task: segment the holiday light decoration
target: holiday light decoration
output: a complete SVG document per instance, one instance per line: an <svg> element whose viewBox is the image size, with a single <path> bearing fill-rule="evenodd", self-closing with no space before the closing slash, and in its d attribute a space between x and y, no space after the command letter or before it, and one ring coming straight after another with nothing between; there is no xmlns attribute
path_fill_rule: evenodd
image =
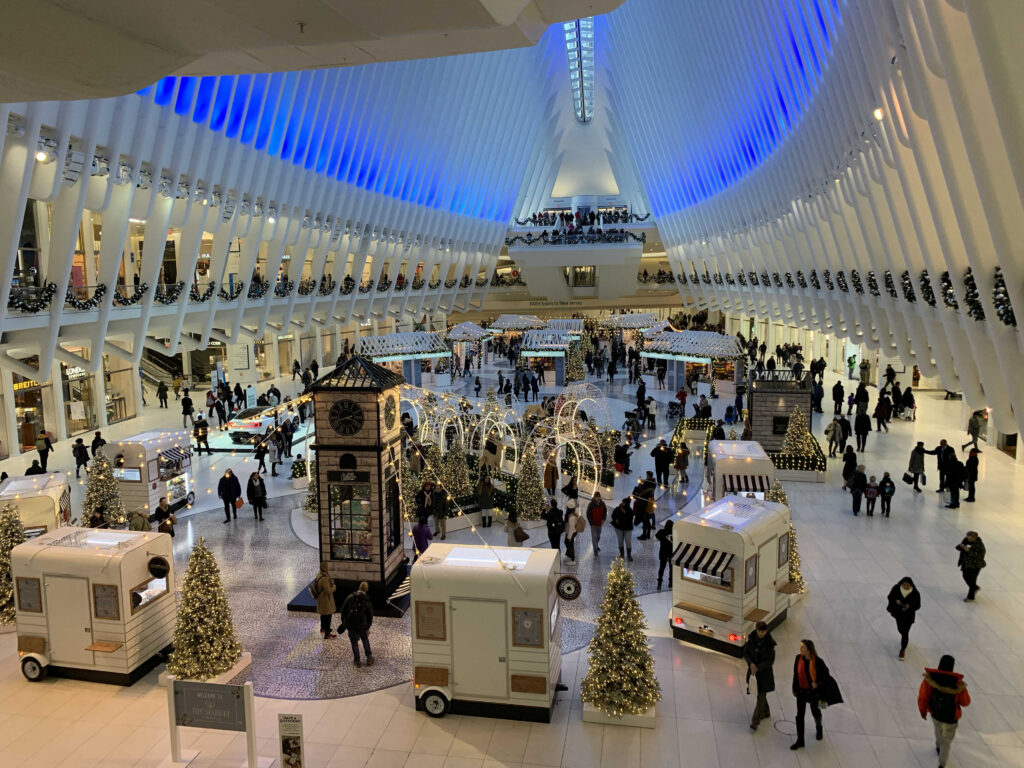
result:
<svg viewBox="0 0 1024 768"><path fill-rule="evenodd" d="M307 476L307 462L299 456L292 463L290 473L290 479L301 479Z"/></svg>
<svg viewBox="0 0 1024 768"><path fill-rule="evenodd" d="M113 303L119 306L130 306L136 304L148 290L149 287L147 283L140 283L128 297L121 294L115 289L112 299Z"/></svg>
<svg viewBox="0 0 1024 768"><path fill-rule="evenodd" d="M615 559L608 574L606 591L601 606L601 614L596 621L594 635L588 646L589 662L588 670L581 683L581 699L611 717L644 714L661 699L660 685L654 673L654 663L645 633L646 620L635 593L635 582L621 557Z"/></svg>
<svg viewBox="0 0 1024 768"><path fill-rule="evenodd" d="M802 270L797 270L796 275L796 281L800 288L807 289L808 285L806 278Z"/></svg>
<svg viewBox="0 0 1024 768"><path fill-rule="evenodd" d="M295 282L283 276L275 285L274 290L274 295L278 297L286 297L290 295L295 286Z"/></svg>
<svg viewBox="0 0 1024 768"><path fill-rule="evenodd" d="M923 301L931 307L936 307L936 298L931 284L930 277L927 270L922 270L919 277L919 282Z"/></svg>
<svg viewBox="0 0 1024 768"><path fill-rule="evenodd" d="M844 271L840 270L836 274L836 283L841 291L844 293L849 293L849 286Z"/></svg>
<svg viewBox="0 0 1024 768"><path fill-rule="evenodd" d="M98 284L95 288L92 298L84 300L80 300L75 297L73 292L74 288L69 285L65 297L65 303L74 309L85 311L94 309L98 307L107 289L105 284Z"/></svg>
<svg viewBox="0 0 1024 768"><path fill-rule="evenodd" d="M538 520L545 505L545 493L540 473L537 458L537 449L535 444L532 440L524 445L522 455L523 459L520 463L520 470L515 499L515 506L519 520Z"/></svg>
<svg viewBox="0 0 1024 768"><path fill-rule="evenodd" d="M993 303L996 309L997 315L1003 323L1011 327L1017 327L1015 315L1007 288L1005 278L1000 267L996 267L994 272L992 296Z"/></svg>
<svg viewBox="0 0 1024 768"><path fill-rule="evenodd" d="M816 270L812 270L809 277L811 285L816 289L819 290L821 289L821 284Z"/></svg>
<svg viewBox="0 0 1024 768"><path fill-rule="evenodd" d="M154 301L163 305L170 305L176 303L184 289L185 285L185 281L179 281L173 285L167 286L158 286L154 293Z"/></svg>
<svg viewBox="0 0 1024 768"><path fill-rule="evenodd" d="M221 579L220 571L213 554L205 544L205 537L200 537L192 549L180 599L173 642L174 649L167 662L167 671L179 678L207 680L231 669L241 657L242 650L237 638L228 601Z"/></svg>
<svg viewBox="0 0 1024 768"><path fill-rule="evenodd" d="M12 624L15 620L15 593L10 558L11 549L26 540L18 509L10 504L5 504L0 510L0 626Z"/></svg>
<svg viewBox="0 0 1024 768"><path fill-rule="evenodd" d="M952 283L950 275L948 271L943 271L940 276L939 281L941 296L946 307L954 310L958 310L959 306Z"/></svg>
<svg viewBox="0 0 1024 768"><path fill-rule="evenodd" d="M337 285L336 281L333 277L333 275L323 275L320 281L318 291L319 295L324 296L331 296Z"/></svg>
<svg viewBox="0 0 1024 768"><path fill-rule="evenodd" d="M410 463L404 451L402 454L400 464L400 489L403 517L409 521L416 521L417 511L415 497L421 486L422 482L419 474L412 471Z"/></svg>
<svg viewBox="0 0 1024 768"><path fill-rule="evenodd" d="M914 289L913 281L908 270L905 270L901 275L901 286L903 295L906 301L910 303L916 303L916 295Z"/></svg>
<svg viewBox="0 0 1024 768"><path fill-rule="evenodd" d="M584 355L580 345L575 343L571 343L568 348L566 357L565 380L567 383L581 381L585 378Z"/></svg>
<svg viewBox="0 0 1024 768"><path fill-rule="evenodd" d="M835 290L835 285L833 282L830 270L823 270L822 276L827 289L831 291Z"/></svg>
<svg viewBox="0 0 1024 768"><path fill-rule="evenodd" d="M870 270L867 274L867 284L869 293L873 296L878 297L882 294L877 281L877 277L874 271Z"/></svg>
<svg viewBox="0 0 1024 768"><path fill-rule="evenodd" d="M189 292L189 299L194 302L201 303L207 302L212 296L216 287L216 281L211 281L202 293L199 292L197 284L193 283Z"/></svg>
<svg viewBox="0 0 1024 768"><path fill-rule="evenodd" d="M885 270L884 275L884 283L887 294L894 299L898 298L898 294L891 270Z"/></svg>
<svg viewBox="0 0 1024 768"><path fill-rule="evenodd" d="M316 289L316 282L311 279L304 279L299 281L297 293L301 296L307 296L312 294Z"/></svg>
<svg viewBox="0 0 1024 768"><path fill-rule="evenodd" d="M264 297L269 290L270 285L268 280L257 280L253 279L250 283L247 295L248 298L253 299L259 299Z"/></svg>
<svg viewBox="0 0 1024 768"><path fill-rule="evenodd" d="M971 268L968 267L963 277L964 287L964 302L966 306L968 316L977 321L985 321L985 315L984 309L980 299L978 288Z"/></svg>
<svg viewBox="0 0 1024 768"><path fill-rule="evenodd" d="M57 284L44 281L44 286L36 294L36 298L29 300L25 299L26 289L22 288L13 289L10 294L7 308L28 313L36 313L45 309L49 306L57 292Z"/></svg>
<svg viewBox="0 0 1024 768"><path fill-rule="evenodd" d="M787 284L788 288L793 289L796 287L796 284L793 276L791 272L786 272L784 276L786 284Z"/></svg>
<svg viewBox="0 0 1024 768"><path fill-rule="evenodd" d="M225 291L223 287L219 290L218 295L219 298L226 301L232 301L237 299L242 294L244 287L244 283L241 281L235 284L230 292Z"/></svg>
<svg viewBox="0 0 1024 768"><path fill-rule="evenodd" d="M789 526L789 549L788 566L789 580L796 587L799 594L804 594L806 590L806 583L802 575L802 571L796 531L791 519L787 522ZM765 493L765 500L778 503L789 507L788 496L779 480L775 480L774 485Z"/></svg>
<svg viewBox="0 0 1024 768"><path fill-rule="evenodd" d="M820 445L808 429L806 417L800 407L795 407L791 413L782 448L778 453L768 453L776 469L785 470L824 472L826 468L826 460Z"/></svg>
<svg viewBox="0 0 1024 768"><path fill-rule="evenodd" d="M463 500L472 494L472 490L469 479L469 471L464 450L459 444L453 444L450 449L446 451L437 472L442 487L452 500Z"/></svg>
<svg viewBox="0 0 1024 768"><path fill-rule="evenodd" d="M85 498L82 507L82 524L87 526L94 517L101 516L109 528L118 527L127 522L127 515L122 502L118 480L114 477L112 464L103 451L99 451L89 464Z"/></svg>
<svg viewBox="0 0 1024 768"><path fill-rule="evenodd" d="M747 285L747 279L746 275L742 272L737 272L737 280L740 285L746 287Z"/></svg>
<svg viewBox="0 0 1024 768"><path fill-rule="evenodd" d="M317 458L309 460L308 473L309 480L306 495L303 500L303 510L310 516L316 516L319 512L319 484L318 477ZM293 463L292 473L294 477L294 464L300 464L306 465L305 461L297 461Z"/></svg>

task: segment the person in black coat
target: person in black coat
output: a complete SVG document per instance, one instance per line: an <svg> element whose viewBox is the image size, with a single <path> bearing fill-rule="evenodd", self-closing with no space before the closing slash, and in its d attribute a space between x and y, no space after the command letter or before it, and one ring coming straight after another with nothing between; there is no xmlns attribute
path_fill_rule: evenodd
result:
<svg viewBox="0 0 1024 768"><path fill-rule="evenodd" d="M945 478L946 489L949 493L950 502L945 508L958 509L960 505L959 500L959 493L964 481L965 475L965 466L956 456L954 451L949 458L945 470Z"/></svg>
<svg viewBox="0 0 1024 768"><path fill-rule="evenodd" d="M549 502L549 507L541 514L546 523L549 542L552 548L560 550L561 544L561 538L565 529L565 523L562 511L558 508L556 499L552 498Z"/></svg>
<svg viewBox="0 0 1024 768"><path fill-rule="evenodd" d="M669 482L669 472L674 456L664 439L661 439L656 447L651 451L651 455L654 459L656 476L658 485L667 486Z"/></svg>
<svg viewBox="0 0 1024 768"><path fill-rule="evenodd" d="M668 585L671 590L672 586L672 575L671 558L673 551L673 524L672 520L667 520L661 529L656 532L655 537L659 544L659 567L657 585L658 590L662 589L663 577L667 566L668 569Z"/></svg>
<svg viewBox="0 0 1024 768"><path fill-rule="evenodd" d="M229 523L233 518L237 519L237 510L235 504L236 500L242 497L242 490L238 479L229 468L219 481L217 490L218 496L223 501L225 514L226 518L224 523Z"/></svg>
<svg viewBox="0 0 1024 768"><path fill-rule="evenodd" d="M905 659L905 653L909 640L910 629L915 620L916 612L921 608L921 600L920 593L909 576L905 576L896 584L892 587L888 594L887 612L895 619L902 643L897 657L901 660Z"/></svg>
<svg viewBox="0 0 1024 768"><path fill-rule="evenodd" d="M857 465L848 480L848 484L852 497L852 510L854 516L858 516L860 509L862 497L867 487L867 479L863 465Z"/></svg>
<svg viewBox="0 0 1024 768"><path fill-rule="evenodd" d="M839 448L841 453L844 453L848 442L852 434L852 426L846 415L841 414L839 418L839 425L841 432L839 440Z"/></svg>
<svg viewBox="0 0 1024 768"><path fill-rule="evenodd" d="M247 484L246 494L248 501L253 508L255 520L263 521L263 512L267 507L267 492L265 484L263 480L258 472L252 472Z"/></svg>
<svg viewBox="0 0 1024 768"><path fill-rule="evenodd" d="M967 496L964 500L966 502L975 502L975 487L978 476L978 467L979 463L978 456L979 451L972 449L965 463L964 478L966 484Z"/></svg>
<svg viewBox="0 0 1024 768"><path fill-rule="evenodd" d="M842 409L845 398L845 391L841 382L837 381L832 389L832 394L834 405L834 413L838 415L842 413Z"/></svg>
<svg viewBox="0 0 1024 768"><path fill-rule="evenodd" d="M806 639L801 642L800 651L794 661L792 691L797 703L796 721L797 739L791 746L792 751L805 747L804 733L805 729L804 724L806 709L809 704L816 729L816 740L823 740L822 716L819 702L823 698L821 689L830 675L824 660L817 656L815 647L812 641Z"/></svg>
<svg viewBox="0 0 1024 768"><path fill-rule="evenodd" d="M866 448L867 435L871 432L871 421L869 416L865 413L859 413L855 416L854 427L854 433L856 437L857 452L863 452Z"/></svg>
<svg viewBox="0 0 1024 768"><path fill-rule="evenodd" d="M852 446L847 446L845 453L842 454L843 464L842 476L844 481L843 486L843 490L847 490L850 480L857 466L857 456Z"/></svg>
<svg viewBox="0 0 1024 768"><path fill-rule="evenodd" d="M754 675L756 683L757 698L750 725L751 730L756 730L761 720L769 718L771 713L767 699L767 694L775 690L775 682L773 669L776 642L769 632L767 624L763 621L758 621L754 631L749 637L743 648L743 658L748 666L747 680Z"/></svg>

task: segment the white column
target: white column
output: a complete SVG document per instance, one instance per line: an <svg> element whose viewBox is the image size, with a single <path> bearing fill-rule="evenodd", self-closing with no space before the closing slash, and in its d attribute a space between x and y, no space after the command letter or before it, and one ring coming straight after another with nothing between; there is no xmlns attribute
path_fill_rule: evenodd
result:
<svg viewBox="0 0 1024 768"><path fill-rule="evenodd" d="M2 393L3 409L3 423L6 434L3 438L7 452L10 457L21 455L20 440L18 436L14 394L12 372L6 369L0 369L0 393Z"/></svg>
<svg viewBox="0 0 1024 768"><path fill-rule="evenodd" d="M47 425L47 430L52 434L54 442L67 439L66 418L62 386L63 385L62 366L56 361L50 379L51 386L44 389L44 421Z"/></svg>

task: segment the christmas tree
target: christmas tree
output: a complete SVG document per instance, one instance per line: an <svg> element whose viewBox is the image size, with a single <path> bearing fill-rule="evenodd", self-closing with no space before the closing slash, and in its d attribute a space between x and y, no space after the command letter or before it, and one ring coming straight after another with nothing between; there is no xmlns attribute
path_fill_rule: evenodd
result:
<svg viewBox="0 0 1024 768"><path fill-rule="evenodd" d="M192 550L180 600L173 642L174 649L166 665L167 671L180 678L207 680L229 670L241 658L242 650L237 639L226 594L222 584L219 568L211 551L206 547L204 538L200 537Z"/></svg>
<svg viewBox="0 0 1024 768"><path fill-rule="evenodd" d="M415 520L417 511L415 497L421 486L421 480L418 474L414 473L406 456L403 452L400 467L400 493L404 519L409 520Z"/></svg>
<svg viewBox="0 0 1024 768"><path fill-rule="evenodd" d="M455 444L444 456L438 473L440 484L452 500L463 498L470 494L472 490L469 479L469 472L464 451L459 445Z"/></svg>
<svg viewBox="0 0 1024 768"><path fill-rule="evenodd" d="M538 520L545 506L545 493L540 474L536 446L532 441L528 441L523 447L522 454L520 458L515 503L518 520Z"/></svg>
<svg viewBox="0 0 1024 768"><path fill-rule="evenodd" d="M789 526L789 580L797 587L800 594L806 593L806 583L802 575L801 560L798 548L796 531L791 519L787 522ZM776 480L765 496L766 500L789 506L788 496L780 482Z"/></svg>
<svg viewBox="0 0 1024 768"><path fill-rule="evenodd" d="M10 504L5 504L0 510L0 625L9 625L15 621L15 607L14 584L11 570L10 553L13 548L26 540L18 509Z"/></svg>
<svg viewBox="0 0 1024 768"><path fill-rule="evenodd" d="M101 516L109 528L122 525L127 521L127 515L122 502L118 481L113 474L113 465L101 449L93 459L89 467L85 498L83 503L82 524L87 526L94 516Z"/></svg>
<svg viewBox="0 0 1024 768"><path fill-rule="evenodd" d="M628 714L637 715L644 713L661 699L660 685L654 673L654 663L644 631L646 627L645 617L636 597L634 579L621 558L615 558L607 578L607 587L593 636L588 647L589 668L581 684L581 698L609 716L617 717Z"/></svg>
<svg viewBox="0 0 1024 768"><path fill-rule="evenodd" d="M780 454L788 455L809 456L814 455L816 443L808 429L806 417L799 407L795 407L790 416L789 422Z"/></svg>
<svg viewBox="0 0 1024 768"><path fill-rule="evenodd" d="M585 376L584 363L584 355L579 345L571 342L567 354L566 359L565 382L582 381Z"/></svg>
<svg viewBox="0 0 1024 768"><path fill-rule="evenodd" d="M303 502L303 508L306 513L313 516L318 515L319 505L318 472L317 465L317 459L310 459L309 473L310 472L306 496Z"/></svg>

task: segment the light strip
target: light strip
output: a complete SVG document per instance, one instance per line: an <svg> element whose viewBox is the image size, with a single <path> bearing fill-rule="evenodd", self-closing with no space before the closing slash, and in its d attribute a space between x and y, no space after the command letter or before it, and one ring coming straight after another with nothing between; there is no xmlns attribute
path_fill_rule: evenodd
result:
<svg viewBox="0 0 1024 768"><path fill-rule="evenodd" d="M592 16L564 23L565 39L570 76L570 83L573 94L574 107L577 120L584 123L589 122L593 116L594 66L594 29Z"/></svg>

